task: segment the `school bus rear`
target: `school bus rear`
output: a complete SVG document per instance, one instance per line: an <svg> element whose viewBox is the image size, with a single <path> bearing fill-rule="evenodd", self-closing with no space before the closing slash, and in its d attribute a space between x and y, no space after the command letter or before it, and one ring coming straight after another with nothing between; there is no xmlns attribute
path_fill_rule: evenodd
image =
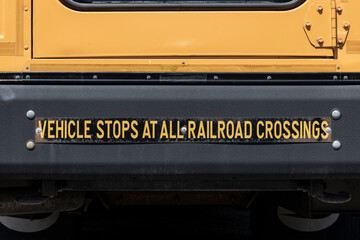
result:
<svg viewBox="0 0 360 240"><path fill-rule="evenodd" d="M285 208L307 219L317 214L357 212L360 208L358 183L360 164L359 122L360 118L360 31L359 18L360 2L353 0L330 0L190 1L12 0L0 0L0 33L0 103L1 194L0 214L5 216L81 210L90 195L95 195L111 204L231 204L254 208L254 212L267 204Z"/></svg>

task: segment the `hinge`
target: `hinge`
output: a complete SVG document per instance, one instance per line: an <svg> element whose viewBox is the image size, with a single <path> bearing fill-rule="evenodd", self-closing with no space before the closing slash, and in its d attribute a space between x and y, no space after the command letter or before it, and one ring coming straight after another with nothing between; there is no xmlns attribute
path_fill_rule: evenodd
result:
<svg viewBox="0 0 360 240"><path fill-rule="evenodd" d="M337 45L337 47L341 49L345 44L347 40L349 33L351 25L349 21L347 20L346 15L347 17L346 12L347 10L345 6L343 6L342 1L338 0L331 0L334 2L335 8L335 20L336 18L335 27L335 32L337 37L336 41Z"/></svg>
<svg viewBox="0 0 360 240"><path fill-rule="evenodd" d="M310 6L305 17L304 23L303 27L309 41L315 48L331 48L336 47L336 29L334 31L333 27L337 28L336 27L336 15L335 11L336 5L333 9L334 0L321 0L317 1L314 1Z"/></svg>

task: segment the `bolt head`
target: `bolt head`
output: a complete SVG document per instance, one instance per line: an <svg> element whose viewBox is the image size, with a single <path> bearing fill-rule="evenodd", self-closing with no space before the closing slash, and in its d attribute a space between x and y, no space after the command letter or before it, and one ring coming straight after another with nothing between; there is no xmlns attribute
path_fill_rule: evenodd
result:
<svg viewBox="0 0 360 240"><path fill-rule="evenodd" d="M346 22L345 22L343 26L343 27L345 30L349 30L350 26L350 24Z"/></svg>
<svg viewBox="0 0 360 240"><path fill-rule="evenodd" d="M271 76L267 76L267 80L271 80L273 78Z"/></svg>
<svg viewBox="0 0 360 240"><path fill-rule="evenodd" d="M332 146L334 150L339 150L341 147L341 142L339 140L335 140L334 142L333 140Z"/></svg>
<svg viewBox="0 0 360 240"><path fill-rule="evenodd" d="M344 80L348 80L348 76L344 76L343 79Z"/></svg>
<svg viewBox="0 0 360 240"><path fill-rule="evenodd" d="M151 76L149 75L147 75L146 79L149 80L151 79Z"/></svg>
<svg viewBox="0 0 360 240"><path fill-rule="evenodd" d="M324 43L324 42L323 38L320 37L316 40L321 47Z"/></svg>
<svg viewBox="0 0 360 240"><path fill-rule="evenodd" d="M28 142L27 140L26 147L27 149L31 151L34 150L35 146L35 142L33 140L29 140Z"/></svg>
<svg viewBox="0 0 360 240"><path fill-rule="evenodd" d="M32 110L28 110L30 111L27 111L26 115L29 120L30 120L34 119L35 115L35 112Z"/></svg>
<svg viewBox="0 0 360 240"><path fill-rule="evenodd" d="M341 14L343 10L341 6L338 6L336 11L337 11L338 14Z"/></svg>
<svg viewBox="0 0 360 240"><path fill-rule="evenodd" d="M341 117L341 113L338 109L334 109L331 114L332 118L335 120L339 120Z"/></svg>
<svg viewBox="0 0 360 240"><path fill-rule="evenodd" d="M312 29L311 28L311 26L310 22L306 22L305 24L305 28L308 30Z"/></svg>
<svg viewBox="0 0 360 240"><path fill-rule="evenodd" d="M317 10L321 15L323 12L323 7L322 6L318 6Z"/></svg>
<svg viewBox="0 0 360 240"><path fill-rule="evenodd" d="M214 80L218 80L219 79L218 76L214 76L214 78L213 76Z"/></svg>

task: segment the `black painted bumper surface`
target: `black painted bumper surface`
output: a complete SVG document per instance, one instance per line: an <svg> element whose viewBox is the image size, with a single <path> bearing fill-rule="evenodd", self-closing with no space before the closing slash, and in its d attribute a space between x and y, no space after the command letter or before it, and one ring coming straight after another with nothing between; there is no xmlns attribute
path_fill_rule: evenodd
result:
<svg viewBox="0 0 360 240"><path fill-rule="evenodd" d="M193 175L232 175L247 178L298 179L331 178L356 178L360 176L360 86L353 85L341 86L280 86L236 86L136 85L114 85L110 86L98 85L45 85L0 85L0 155L0 176L19 178L54 178L58 179L81 178L88 176L127 175L151 176L160 175L176 176ZM342 146L340 150L334 151L330 143L264 144L215 144L193 143L149 144L107 144L103 145L81 144L37 144L32 152L25 147L27 141L35 138L34 120L27 119L26 112L31 109L35 111L37 117L137 118L194 117L241 117L266 118L330 116L333 108L339 108L342 114L341 120L332 121L333 139L341 140Z"/></svg>

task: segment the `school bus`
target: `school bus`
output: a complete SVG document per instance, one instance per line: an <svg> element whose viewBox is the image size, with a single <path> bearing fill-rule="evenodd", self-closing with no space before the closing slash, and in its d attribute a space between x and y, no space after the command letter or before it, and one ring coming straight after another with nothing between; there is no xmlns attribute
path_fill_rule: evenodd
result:
<svg viewBox="0 0 360 240"><path fill-rule="evenodd" d="M360 137L360 29L359 18L360 2L356 0L151 0L0 0L0 123L0 178L0 213L1 231L48 233L67 213L81 212L94 197L109 205L164 204L228 204L250 208L254 234L260 239L283 235L288 239L295 234L330 239L358 239L357 216L347 214L360 211Z"/></svg>

